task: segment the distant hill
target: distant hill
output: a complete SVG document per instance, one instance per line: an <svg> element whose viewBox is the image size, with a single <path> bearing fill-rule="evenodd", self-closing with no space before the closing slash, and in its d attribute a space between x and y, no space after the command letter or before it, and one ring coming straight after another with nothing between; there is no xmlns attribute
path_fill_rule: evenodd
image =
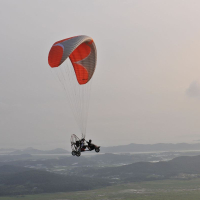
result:
<svg viewBox="0 0 200 200"><path fill-rule="evenodd" d="M11 195L35 194L39 193L43 193L64 192L71 191L86 190L93 189L109 185L108 181L98 178L91 178L76 176L68 176L56 174L45 171L28 169L28 168L12 166L0 166L0 196Z"/></svg>
<svg viewBox="0 0 200 200"><path fill-rule="evenodd" d="M15 161L22 160L31 159L33 156L29 154L20 154L14 155L6 154L2 154L4 155L0 155L0 162L6 162Z"/></svg>
<svg viewBox="0 0 200 200"><path fill-rule="evenodd" d="M0 152L6 152L15 151L17 149L11 148L7 148L9 149L5 148L0 148Z"/></svg>
<svg viewBox="0 0 200 200"><path fill-rule="evenodd" d="M16 150L9 153L12 154L63 154L70 153L66 150L61 148L57 148L52 150L41 150L35 149L31 147L28 148L20 150Z"/></svg>
<svg viewBox="0 0 200 200"><path fill-rule="evenodd" d="M30 169L28 168L17 166L3 165L4 166L0 166L0 176L4 176L8 174L11 175L9 174L13 174L26 171L30 171Z"/></svg>
<svg viewBox="0 0 200 200"><path fill-rule="evenodd" d="M96 162L91 159L83 157L84 156L79 157L73 156L69 155L71 156L65 156L57 158L47 159L37 159L39 160L33 159L35 160L30 159L8 160L6 163L4 160L0 162L0 166L2 166L6 164L9 165L19 166L24 167L35 168L40 169L44 169L46 170L50 168L54 168L56 166L72 166L76 167L76 165L81 168L93 165L92 166L96 165ZM1 157L0 155L0 159L1 161Z"/></svg>
<svg viewBox="0 0 200 200"><path fill-rule="evenodd" d="M168 179L188 179L198 177L200 177L200 155L198 156L184 156L175 158L169 161L161 161L156 163L146 162L139 162L118 167L88 167L86 165L90 164L89 160L81 157L78 158L74 157L70 157L66 160L60 160L58 164L62 161L62 166L66 166L73 160L75 164L79 158L82 163L85 162L85 168L82 164L79 168L75 167L76 175L55 174L48 171L37 170L19 166L14 166L4 165L1 162L0 169L0 196L44 193L63 192L93 189L110 185L109 184L135 182ZM54 167L56 161L52 159L47 161L50 165L50 162ZM106 159L114 159L111 154L106 155ZM41 161L36 164L45 164L46 161Z"/></svg>
<svg viewBox="0 0 200 200"><path fill-rule="evenodd" d="M200 143L191 144L185 143L180 143L174 144L168 143L148 144L138 144L132 143L128 145L113 146L109 147L101 147L101 153L120 153L139 152L149 152L168 151L182 151L199 150L200 152ZM3 152L7 154L13 154L17 155L24 154L33 154L31 155L38 154L70 154L72 153L62 148L58 148L51 150L41 150L35 149L31 147L27 147L29 148L19 150L13 149L0 149Z"/></svg>
<svg viewBox="0 0 200 200"><path fill-rule="evenodd" d="M149 180L166 179L176 177L180 175L181 173L186 174L191 174L200 176L200 156L181 156L183 157L178 157L173 159L173 160L167 162L161 161L156 163L144 162L139 162L123 166L117 167L109 167L101 169L94 169L86 170L85 169L84 174L92 177L96 177L107 178L112 179L112 178L127 182L128 181L140 181Z"/></svg>
<svg viewBox="0 0 200 200"><path fill-rule="evenodd" d="M193 144L181 143L174 144L168 143L149 144L136 144L132 143L128 145L115 146L109 147L101 147L101 152L107 153L111 153L128 152L148 152L165 151L183 151L196 150L200 150L200 143Z"/></svg>

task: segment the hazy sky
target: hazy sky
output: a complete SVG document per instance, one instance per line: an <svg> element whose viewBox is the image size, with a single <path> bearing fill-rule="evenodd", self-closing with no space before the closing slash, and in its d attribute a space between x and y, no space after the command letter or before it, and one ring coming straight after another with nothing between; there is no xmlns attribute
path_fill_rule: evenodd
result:
<svg viewBox="0 0 200 200"><path fill-rule="evenodd" d="M154 143L161 142L165 143L190 142L200 139L200 46L200 0L77 0L0 0L0 59L1 63L0 82L0 148L16 147L21 148L30 146L42 149L49 149L58 147L69 148L69 139L71 134L80 134L72 114L65 94L60 85L55 81L48 64L48 52L55 41L77 35L87 35L93 38L97 47L98 62L93 81L87 131L87 138L102 146L136 143Z"/></svg>

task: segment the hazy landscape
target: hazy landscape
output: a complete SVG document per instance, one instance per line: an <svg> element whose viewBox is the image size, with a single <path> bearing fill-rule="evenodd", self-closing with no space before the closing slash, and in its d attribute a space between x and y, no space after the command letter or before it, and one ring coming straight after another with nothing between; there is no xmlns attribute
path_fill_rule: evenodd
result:
<svg viewBox="0 0 200 200"><path fill-rule="evenodd" d="M109 151L113 150L114 152L101 153L97 154L82 153L81 157L72 156L69 151L62 149L57 149L46 151L35 149L31 147L19 150L15 149L0 149L0 197L7 199L16 199L8 196L14 196L18 199L62 199L69 198L74 200L79 198L79 195L84 194L84 199L101 198L115 199L117 195L121 199L135 198L142 199L150 198L157 199L161 196L167 199L170 195L174 198L185 192L189 195L200 195L200 188L194 183L200 183L200 155L199 144L188 144L162 144L146 145L132 144L128 145L111 147ZM102 146L102 151L106 151L108 148ZM116 149L120 149L121 153L116 153ZM91 192L75 192L78 191L87 191L88 190ZM125 153L129 149L132 148L132 151ZM167 195L169 191L171 191L169 196ZM52 193L48 195L44 193Z"/></svg>

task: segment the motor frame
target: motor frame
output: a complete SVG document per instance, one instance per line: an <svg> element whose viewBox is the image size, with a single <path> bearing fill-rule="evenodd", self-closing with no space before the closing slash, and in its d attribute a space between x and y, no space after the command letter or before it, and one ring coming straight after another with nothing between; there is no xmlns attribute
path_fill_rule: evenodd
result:
<svg viewBox="0 0 200 200"><path fill-rule="evenodd" d="M100 151L100 146L95 145L93 144L89 147L85 145L81 148L80 146L80 142L81 140L74 134L72 134L71 137L71 146L72 152L70 153L74 156L75 156L79 157L81 154L81 152L90 151L96 150L94 151L97 153L101 152ZM85 149L87 148L88 150Z"/></svg>

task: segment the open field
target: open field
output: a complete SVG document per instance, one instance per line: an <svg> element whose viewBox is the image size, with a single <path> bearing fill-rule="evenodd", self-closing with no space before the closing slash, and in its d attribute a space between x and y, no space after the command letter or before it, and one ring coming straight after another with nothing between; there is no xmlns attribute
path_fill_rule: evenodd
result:
<svg viewBox="0 0 200 200"><path fill-rule="evenodd" d="M79 199L86 200L94 200L92 199L101 200L133 200L131 199L138 200L175 200L200 200L200 179L199 179L185 180L170 180L156 181L152 181L137 183L133 183L108 187L101 189L86 191L73 192L48 194L32 195L5 197L0 197L0 200L81 200Z"/></svg>

